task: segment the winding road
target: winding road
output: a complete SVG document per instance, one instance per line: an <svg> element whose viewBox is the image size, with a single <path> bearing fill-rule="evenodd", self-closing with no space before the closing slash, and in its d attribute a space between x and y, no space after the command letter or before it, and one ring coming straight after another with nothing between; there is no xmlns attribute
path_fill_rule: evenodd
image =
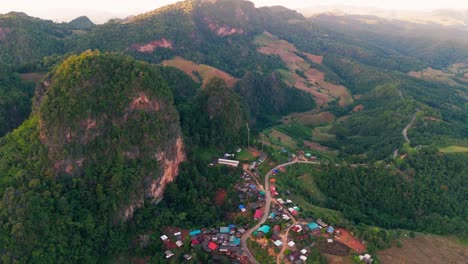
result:
<svg viewBox="0 0 468 264"><path fill-rule="evenodd" d="M296 163L300 163L313 164L317 165L321 162L305 161L299 161L294 161L288 162L279 165L270 170L265 176L264 186L265 192L265 203L263 215L259 222L255 226L248 230L242 235L241 240L241 247L244 253L248 258L250 263L259 264L249 249L247 245L247 240L252 234L256 230L263 224L264 224L268 217L270 210L272 197L269 189L270 177L274 170L278 169L281 167L289 166Z"/></svg>
<svg viewBox="0 0 468 264"><path fill-rule="evenodd" d="M410 140L408 136L408 131L412 126L414 123L415 122L417 113L421 110L420 109L416 109L416 110L412 117L410 121L405 127L402 131L402 134L404 138L407 143L410 143ZM397 149L395 149L393 154L393 158L397 158L399 151L398 147Z"/></svg>
<svg viewBox="0 0 468 264"><path fill-rule="evenodd" d="M408 130L410 129L414 122L415 122L417 113L421 110L417 109L415 113L413 115L410 121L407 125L403 130L402 133L405 140L405 141L409 143L410 142L410 138L409 140L407 133L408 135Z"/></svg>

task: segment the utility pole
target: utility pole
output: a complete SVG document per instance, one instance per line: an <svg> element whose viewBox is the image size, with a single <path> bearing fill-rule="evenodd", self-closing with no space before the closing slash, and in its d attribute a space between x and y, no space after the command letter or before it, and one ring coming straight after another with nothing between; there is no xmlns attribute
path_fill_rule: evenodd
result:
<svg viewBox="0 0 468 264"><path fill-rule="evenodd" d="M250 145L250 130L249 125L250 124L246 123L247 128L247 132L248 136L247 134L248 140L247 138L248 147L250 147L249 143Z"/></svg>

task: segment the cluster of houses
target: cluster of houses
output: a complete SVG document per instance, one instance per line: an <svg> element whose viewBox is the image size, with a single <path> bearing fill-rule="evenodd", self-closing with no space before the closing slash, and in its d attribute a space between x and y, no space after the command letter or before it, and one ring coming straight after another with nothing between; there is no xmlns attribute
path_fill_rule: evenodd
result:
<svg viewBox="0 0 468 264"><path fill-rule="evenodd" d="M286 208L287 208L288 212L293 216L297 216L299 213L301 209L298 206L294 205L293 201L289 199L284 200L281 198L276 198L277 202L279 203L281 207Z"/></svg>
<svg viewBox="0 0 468 264"><path fill-rule="evenodd" d="M190 231L191 243L192 246L201 245L204 251L208 253L213 252L218 252L232 257L241 256L242 254L242 250L240 246L241 242L241 238L242 234L246 232L249 227L248 226L240 227L239 228L234 225L230 225L224 227L208 229L201 229Z"/></svg>
<svg viewBox="0 0 468 264"><path fill-rule="evenodd" d="M199 246L206 252L209 253L213 252L226 255L233 257L242 256L242 250L240 246L242 233L245 233L249 226L239 227L232 225L217 228L207 229L199 229L190 231L187 235L190 236L190 243L192 247ZM175 245L179 248L185 244L181 241L185 240L180 231L174 234ZM165 234L160 237L166 246L169 247L172 243L167 234ZM166 258L168 259L174 256L174 253L169 249L165 251ZM188 254L184 254L183 256L185 260L189 261L193 257Z"/></svg>
<svg viewBox="0 0 468 264"><path fill-rule="evenodd" d="M178 231L174 233L173 234L173 240L171 240L168 235L164 234L160 237L160 238L166 246L169 249L165 251L166 260L167 259L172 258L175 254L170 250L174 245L178 248L182 247L184 244L183 240L184 240L182 232ZM189 254L184 254L183 257L186 261L192 260L192 256Z"/></svg>
<svg viewBox="0 0 468 264"><path fill-rule="evenodd" d="M231 225L223 227L207 229L201 229L193 230L184 236L181 232L175 232L172 239L169 238L170 235L165 234L160 237L168 249L165 253L167 259L171 258L175 255L170 249L177 247L178 248L183 246L184 237L189 236L191 245L192 247L199 246L207 253L213 253L222 254L240 259L243 253L240 244L242 234L245 233L249 226L238 227L232 223ZM246 207L243 203L239 205L239 210L242 212L247 212L248 208L251 211L259 212L263 212L264 200L265 192L258 189L258 185L252 184L252 176L246 173L242 173L241 178L243 181L235 186L239 193L239 198L241 202L248 202ZM188 261L193 257L188 254L184 254L184 259Z"/></svg>
<svg viewBox="0 0 468 264"><path fill-rule="evenodd" d="M253 162L249 165L249 170L253 172L257 169L259 165L263 163L267 158L268 157L267 154L263 153L261 153L257 160Z"/></svg>
<svg viewBox="0 0 468 264"><path fill-rule="evenodd" d="M263 190L259 190L257 185L252 183L252 176L246 173L241 176L243 182L238 184L234 187L238 192L238 197L241 203L238 207L241 212L244 213L248 210L255 211L255 212L263 210L259 209L264 206L265 200L265 193ZM255 219L255 215L258 215L258 213L253 215Z"/></svg>
<svg viewBox="0 0 468 264"><path fill-rule="evenodd" d="M300 250L296 250L297 246L293 240L289 240L287 243L288 248L292 250L290 254L284 257L292 263L297 264L301 264L307 262L307 256L310 251L310 247L305 247ZM273 228L273 232L270 237L270 241L277 247L283 247L284 243L282 242L282 238L280 235L281 229L279 225L275 225ZM271 229L268 225L264 225L254 232L254 235L263 236L268 233Z"/></svg>

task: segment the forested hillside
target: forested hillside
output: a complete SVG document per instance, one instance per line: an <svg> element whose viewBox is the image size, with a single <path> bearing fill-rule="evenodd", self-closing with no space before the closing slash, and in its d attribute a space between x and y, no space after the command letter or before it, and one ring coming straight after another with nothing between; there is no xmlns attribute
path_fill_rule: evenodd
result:
<svg viewBox="0 0 468 264"><path fill-rule="evenodd" d="M61 262L75 262L93 259L105 252L116 251L115 244L102 241L123 239L124 233L112 231L123 227L119 223L132 216L134 210L142 206L146 199L159 199L166 184L174 179L178 172L178 167L185 157L178 119L178 114L173 104L171 91L161 75L150 66L127 57L96 52L87 52L67 59L41 85L44 91L38 95L39 107L21 127L1 140L0 147L1 192L3 198L0 209L2 261L34 262L55 259ZM96 247L96 243L104 247Z"/></svg>
<svg viewBox="0 0 468 264"><path fill-rule="evenodd" d="M328 197L326 202L329 207L337 209L343 212L347 218L357 222L389 228L396 228L396 227L426 231L438 234L455 234L464 238L468 235L466 230L468 213L466 196L467 190L465 184L468 167L467 156L463 154L440 155L433 149L429 149L410 154L404 163L400 165L401 171L390 168L385 168L381 165L375 165L367 167L331 166L324 167L314 174L319 187Z"/></svg>
<svg viewBox="0 0 468 264"><path fill-rule="evenodd" d="M164 248L158 234L169 225L193 228L225 223L223 217L237 209L233 202L238 196L232 190L240 170L206 166L222 154L254 144L268 151L272 163L294 157L292 153L307 152L323 165L311 173L323 195L319 205L340 211L351 222L391 229L400 228L466 237L468 118L468 43L452 28L444 33L444 40L437 40L431 25L417 26L404 22L358 17L324 15L306 18L297 12L279 6L257 8L250 2L242 0L187 0L123 20L112 20L102 25L95 25L85 16L66 24L30 17L22 13L10 13L0 16L0 263L45 263L52 259L58 263L102 263L116 256L151 256L156 263L163 261L163 255L152 256ZM215 205L212 200L220 189L227 190L226 204ZM149 247L139 247L138 235L150 236Z"/></svg>
<svg viewBox="0 0 468 264"><path fill-rule="evenodd" d="M11 72L4 68L4 72L0 72L0 137L16 128L28 117L31 110L31 99L34 93L34 83L23 82L20 78L19 74Z"/></svg>

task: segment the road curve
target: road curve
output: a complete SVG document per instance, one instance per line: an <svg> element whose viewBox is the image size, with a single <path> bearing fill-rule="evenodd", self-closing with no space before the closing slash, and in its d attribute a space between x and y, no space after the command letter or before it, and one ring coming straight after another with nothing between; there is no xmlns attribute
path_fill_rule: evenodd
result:
<svg viewBox="0 0 468 264"><path fill-rule="evenodd" d="M314 164L320 164L320 162L306 161L292 161L290 162L284 163L277 166L270 170L265 176L265 181L264 185L265 193L265 205L263 215L259 222L255 226L248 230L242 235L241 240L241 247L244 253L252 264L259 264L254 257L250 251L247 245L247 240L252 234L256 230L266 221L270 211L271 201L271 194L269 188L269 179L274 170L297 163Z"/></svg>
<svg viewBox="0 0 468 264"><path fill-rule="evenodd" d="M415 113L413 115L410 121L407 125L403 130L402 133L405 140L405 141L409 143L410 141L410 139L409 139L407 134L409 129L412 126L416 119L416 114L421 110L417 109Z"/></svg>

